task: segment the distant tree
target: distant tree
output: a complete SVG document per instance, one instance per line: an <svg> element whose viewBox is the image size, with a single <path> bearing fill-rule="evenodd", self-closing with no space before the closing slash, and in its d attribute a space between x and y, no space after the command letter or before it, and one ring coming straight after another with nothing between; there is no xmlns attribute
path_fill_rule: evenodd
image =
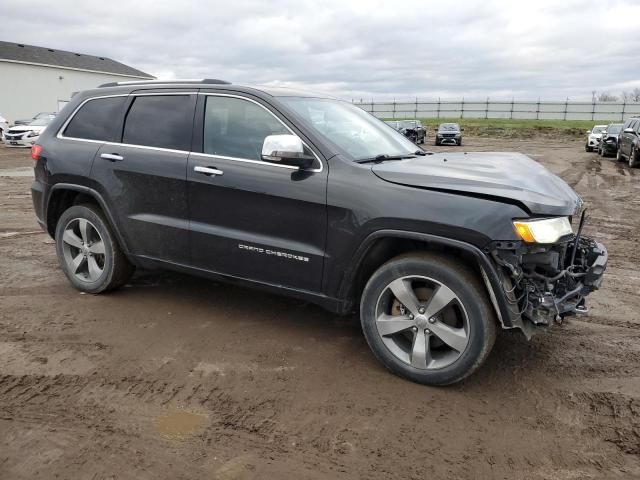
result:
<svg viewBox="0 0 640 480"><path fill-rule="evenodd" d="M618 100L618 96L612 95L608 92L601 92L597 97L598 102L614 102Z"/></svg>
<svg viewBox="0 0 640 480"><path fill-rule="evenodd" d="M633 102L640 102L640 88L637 87L630 91L624 91L621 93L621 97L626 103Z"/></svg>

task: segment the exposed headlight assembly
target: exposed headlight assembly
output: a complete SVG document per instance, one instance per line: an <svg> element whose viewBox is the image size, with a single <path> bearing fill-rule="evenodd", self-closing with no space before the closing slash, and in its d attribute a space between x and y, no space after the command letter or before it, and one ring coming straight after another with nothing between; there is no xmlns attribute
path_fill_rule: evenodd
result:
<svg viewBox="0 0 640 480"><path fill-rule="evenodd" d="M564 236L573 233L572 228L568 217L557 217L553 218L534 220L514 220L513 223L517 235L524 241L528 243L536 243L547 244L555 242Z"/></svg>

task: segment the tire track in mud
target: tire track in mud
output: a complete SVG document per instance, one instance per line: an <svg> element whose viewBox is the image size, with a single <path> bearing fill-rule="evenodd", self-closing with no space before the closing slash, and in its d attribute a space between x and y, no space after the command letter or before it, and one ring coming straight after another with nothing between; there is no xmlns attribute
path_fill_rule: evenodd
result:
<svg viewBox="0 0 640 480"><path fill-rule="evenodd" d="M98 405L108 409L110 405L114 405L133 400L143 409L147 405L152 405L160 409L172 406L183 408L193 408L207 412L211 417L213 424L253 434L267 435L273 431L275 423L272 419L278 410L274 400L264 399L257 401L239 401L217 384L197 382L190 384L172 383L162 379L148 379L136 377L125 377L115 380L105 377L58 374L54 376L22 375L0 375L0 411L5 418L9 411L17 420L26 412L37 410L39 406L46 406L48 410L55 408L69 409L73 405L70 413L86 408L91 409Z"/></svg>

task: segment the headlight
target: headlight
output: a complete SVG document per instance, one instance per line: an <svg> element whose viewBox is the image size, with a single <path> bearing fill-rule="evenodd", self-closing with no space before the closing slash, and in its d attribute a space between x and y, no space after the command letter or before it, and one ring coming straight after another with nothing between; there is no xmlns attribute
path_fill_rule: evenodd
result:
<svg viewBox="0 0 640 480"><path fill-rule="evenodd" d="M30 131L26 136L27 137L35 137L39 135L39 132L34 131Z"/></svg>
<svg viewBox="0 0 640 480"><path fill-rule="evenodd" d="M558 217L554 218L535 220L517 220L513 222L514 227L517 234L521 239L528 243L540 243L544 244L553 243L564 236L572 233L572 228L570 223L568 217Z"/></svg>

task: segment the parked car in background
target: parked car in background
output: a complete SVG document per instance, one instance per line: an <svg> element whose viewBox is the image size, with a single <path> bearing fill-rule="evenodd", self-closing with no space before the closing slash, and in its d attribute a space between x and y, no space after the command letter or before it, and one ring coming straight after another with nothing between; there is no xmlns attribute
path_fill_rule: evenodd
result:
<svg viewBox="0 0 640 480"><path fill-rule="evenodd" d="M451 144L458 145L458 146L462 145L462 133L464 129L460 127L460 125L456 123L443 123L438 126L436 133L435 141L435 145Z"/></svg>
<svg viewBox="0 0 640 480"><path fill-rule="evenodd" d="M426 132L420 120L401 120L397 121L390 121L384 122L401 133L410 140L416 144L420 144L424 143L426 136Z"/></svg>
<svg viewBox="0 0 640 480"><path fill-rule="evenodd" d="M587 140L585 144L585 151L590 152L597 148L603 133L606 129L607 125L595 125L592 129L587 131L587 136L588 134Z"/></svg>
<svg viewBox="0 0 640 480"><path fill-rule="evenodd" d="M9 126L8 127L8 122L0 113L0 141L2 140L4 132L6 132Z"/></svg>
<svg viewBox="0 0 640 480"><path fill-rule="evenodd" d="M41 117L32 121L26 125L19 125L10 127L4 134L3 139L5 144L12 147L31 147L38 139L49 123L57 115L48 113L46 117Z"/></svg>
<svg viewBox="0 0 640 480"><path fill-rule="evenodd" d="M36 120L49 118L50 115L56 115L56 113L52 112L40 112L33 117L28 119L24 119L16 120L13 123L14 127L16 125L27 125Z"/></svg>
<svg viewBox="0 0 640 480"><path fill-rule="evenodd" d="M604 157L608 155L615 155L617 151L618 145L618 141L620 133L621 133L623 124L621 123L610 123L606 128L602 135L597 150L599 155Z"/></svg>
<svg viewBox="0 0 640 480"><path fill-rule="evenodd" d="M630 167L636 167L640 165L640 117L633 117L624 122L619 138L617 154L617 159L621 161L626 159Z"/></svg>

